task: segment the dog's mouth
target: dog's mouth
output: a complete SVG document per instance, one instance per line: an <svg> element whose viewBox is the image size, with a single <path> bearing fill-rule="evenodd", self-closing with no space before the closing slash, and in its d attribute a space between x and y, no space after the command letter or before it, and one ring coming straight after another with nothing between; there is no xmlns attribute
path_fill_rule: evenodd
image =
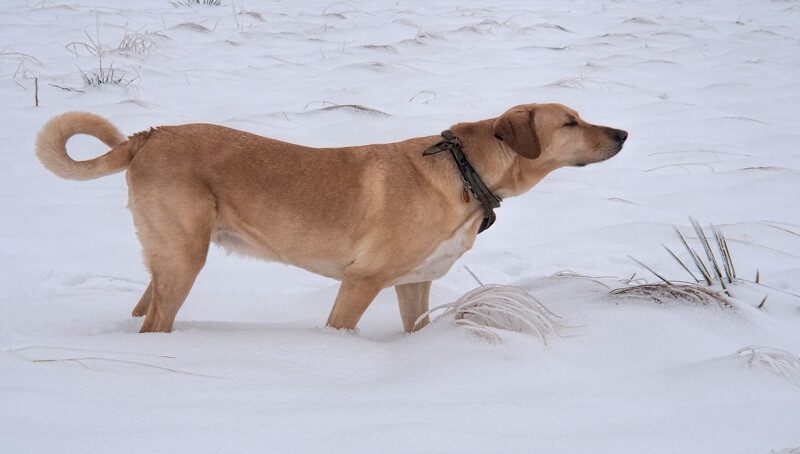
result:
<svg viewBox="0 0 800 454"><path fill-rule="evenodd" d="M600 158L588 160L584 160L577 162L572 165L574 167L584 167L587 165L602 162L612 158L622 150L624 142L613 141L597 148L592 154L595 156L600 156Z"/></svg>

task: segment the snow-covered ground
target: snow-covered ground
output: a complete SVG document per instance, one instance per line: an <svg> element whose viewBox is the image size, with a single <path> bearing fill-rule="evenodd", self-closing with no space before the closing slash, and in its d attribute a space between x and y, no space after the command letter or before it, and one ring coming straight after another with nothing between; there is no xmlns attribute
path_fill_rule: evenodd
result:
<svg viewBox="0 0 800 454"><path fill-rule="evenodd" d="M268 2L223 0L223 6L179 6L166 0L70 2L48 0L0 4L0 451L5 452L563 452L684 452L763 453L800 448L800 383L780 350L800 355L800 299L777 290L751 286L734 288L734 309L611 297L606 286L622 286L631 275L653 279L628 259L629 254L673 278L685 279L660 244L680 249L671 227L675 223L698 245L686 222L689 214L722 228L729 240L739 275L786 291L800 294L800 5L795 1L526 1ZM164 123L213 122L297 143L329 146L387 141L437 133L456 122L491 117L518 103L560 101L577 109L588 121L627 129L631 135L622 154L603 164L554 172L528 194L503 203L497 222L433 289L432 304L451 301L476 285L461 265L468 265L483 281L524 286L576 329L572 337L550 337L546 346L534 337L504 332L502 343L491 343L443 320L413 335L402 334L393 291L385 291L369 309L355 334L322 329L338 283L294 268L231 257L215 248L169 335L138 335L139 320L128 316L148 281L126 203L126 186L121 174L90 182L69 182L50 175L33 157L33 136L49 117L68 110L87 110L106 116L128 134ZM80 75L98 70L98 47L106 70L111 64L122 84L87 88ZM99 155L105 146L82 136L69 142L74 157ZM34 108L34 77L38 77L40 107ZM325 108L349 103L375 109ZM762 309L755 308L766 293L771 295Z"/></svg>

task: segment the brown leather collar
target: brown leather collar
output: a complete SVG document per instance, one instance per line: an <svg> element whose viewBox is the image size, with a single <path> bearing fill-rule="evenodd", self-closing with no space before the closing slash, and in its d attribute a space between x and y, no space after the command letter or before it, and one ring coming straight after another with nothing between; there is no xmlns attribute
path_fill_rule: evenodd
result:
<svg viewBox="0 0 800 454"><path fill-rule="evenodd" d="M441 133L443 139L425 150L422 156L426 156L438 153L442 151L449 150L458 169L461 174L465 187L471 192L481 205L484 213L484 217L478 232L478 234L489 228L495 221L496 217L493 209L500 206L501 198L493 194L483 181L478 173L472 165L463 151L463 144L450 130L446 130Z"/></svg>

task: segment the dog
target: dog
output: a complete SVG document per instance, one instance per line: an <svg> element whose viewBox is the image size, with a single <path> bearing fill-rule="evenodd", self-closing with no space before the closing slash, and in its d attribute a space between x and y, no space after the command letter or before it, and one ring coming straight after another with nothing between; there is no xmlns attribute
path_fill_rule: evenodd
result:
<svg viewBox="0 0 800 454"><path fill-rule="evenodd" d="M70 112L54 117L45 124L36 139L36 154L44 166L59 177L77 180L98 178L127 169L130 208L151 281L131 314L145 317L140 332L171 332L177 314L205 261L211 241L240 254L293 265L342 282L326 324L339 329L353 329L381 289L395 286L404 331L411 332L426 326L431 281L444 275L463 253L471 248L479 231L491 225L497 200L525 193L556 168L601 162L619 153L628 135L627 131L588 123L575 111L560 104L528 104L516 106L496 118L455 124L441 136L416 137L401 142L333 148L310 148L212 124L161 126L126 137L106 119L90 113ZM112 149L96 159L73 161L66 152L66 141L75 134L91 134Z"/></svg>

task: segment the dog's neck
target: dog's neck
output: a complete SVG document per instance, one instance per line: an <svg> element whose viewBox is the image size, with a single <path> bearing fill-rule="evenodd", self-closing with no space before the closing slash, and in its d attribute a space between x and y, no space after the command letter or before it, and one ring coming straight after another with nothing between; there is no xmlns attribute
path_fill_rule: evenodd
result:
<svg viewBox="0 0 800 454"><path fill-rule="evenodd" d="M494 137L493 126L495 119L488 119L481 121L455 124L450 130L464 143L463 151L488 187L497 195L503 198L519 195L527 191L540 181L549 173L559 167L554 163L538 159L531 159L523 158L500 140Z"/></svg>

